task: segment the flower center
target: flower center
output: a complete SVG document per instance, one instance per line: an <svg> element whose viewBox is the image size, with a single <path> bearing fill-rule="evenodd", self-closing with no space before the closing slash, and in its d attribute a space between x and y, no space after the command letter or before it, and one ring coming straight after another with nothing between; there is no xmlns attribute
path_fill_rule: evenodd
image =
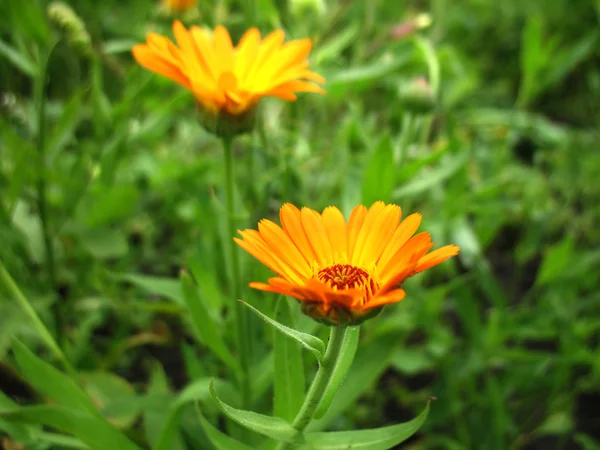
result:
<svg viewBox="0 0 600 450"><path fill-rule="evenodd" d="M371 294L376 289L377 285L369 273L365 270L349 264L338 264L318 270L317 279L338 290L367 288L368 294Z"/></svg>

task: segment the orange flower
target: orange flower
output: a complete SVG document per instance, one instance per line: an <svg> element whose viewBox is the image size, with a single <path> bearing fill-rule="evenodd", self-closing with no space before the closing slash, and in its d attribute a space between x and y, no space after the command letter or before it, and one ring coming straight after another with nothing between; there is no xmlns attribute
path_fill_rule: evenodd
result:
<svg viewBox="0 0 600 450"><path fill-rule="evenodd" d="M163 4L170 10L176 12L183 12L188 10L192 8L197 4L197 0L163 0Z"/></svg>
<svg viewBox="0 0 600 450"><path fill-rule="evenodd" d="M299 209L290 204L284 204L280 211L280 218L283 228L264 218L258 225L258 230L238 231L243 239L233 238L240 246L278 275L267 283L250 282L252 288L291 296L301 301L303 312L320 321L335 325L357 324L379 312L384 305L402 300L406 292L400 288L405 279L440 263L457 254L460 248L453 245L444 246L428 254L433 245L429 232L424 232L414 235L421 222L421 214L415 213L401 221L401 208L396 205L376 202L368 209L362 205L355 207L347 223L339 209L332 206L325 208L322 214L308 208Z"/></svg>
<svg viewBox="0 0 600 450"><path fill-rule="evenodd" d="M290 101L296 100L295 92L311 92L324 93L323 89L313 82L324 83L324 78L308 69L309 64L307 60L312 44L308 38L284 43L284 31L276 30L262 39L259 30L253 27L244 34L235 48L232 43L229 33L223 26L217 26L212 33L196 26L187 30L181 22L175 20L173 28L177 46L166 37L153 33L148 34L146 43L134 46L132 54L140 65L180 84L191 91L204 110L213 115L221 113L236 116L248 112L264 97L277 97Z"/></svg>

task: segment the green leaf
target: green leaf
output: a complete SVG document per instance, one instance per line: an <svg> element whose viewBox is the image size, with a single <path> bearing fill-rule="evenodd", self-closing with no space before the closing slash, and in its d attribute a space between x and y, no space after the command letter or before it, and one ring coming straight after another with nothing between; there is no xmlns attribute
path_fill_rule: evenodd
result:
<svg viewBox="0 0 600 450"><path fill-rule="evenodd" d="M354 431L324 432L309 433L305 435L306 444L297 448L300 450L345 450L349 449L356 450L388 450L403 442L417 432L426 419L429 411L429 402L425 409L414 419L408 422L391 426L374 429Z"/></svg>
<svg viewBox="0 0 600 450"><path fill-rule="evenodd" d="M80 90L75 93L64 107L59 121L56 125L51 135L48 140L48 145L47 152L49 162L52 162L72 137L82 117L81 111L83 95L83 91Z"/></svg>
<svg viewBox="0 0 600 450"><path fill-rule="evenodd" d="M305 392L305 384L304 369L301 348L297 343L291 340L287 336L275 329L274 344L274 415L291 422L303 404ZM281 296L276 309L275 316L279 323L285 323L293 326L293 320L287 300Z"/></svg>
<svg viewBox="0 0 600 450"><path fill-rule="evenodd" d="M197 288L188 274L182 271L180 279L185 302L190 314L190 320L198 338L218 357L226 364L234 369L239 370L238 364L227 347L220 333L215 319L209 311L202 297L200 296Z"/></svg>
<svg viewBox="0 0 600 450"><path fill-rule="evenodd" d="M106 228L87 228L78 230L78 236L80 241L80 245L95 258L100 260L121 258L127 255L129 248L125 233L121 230Z"/></svg>
<svg viewBox="0 0 600 450"><path fill-rule="evenodd" d="M323 62L337 58L342 52L346 48L356 41L361 29L357 22L354 22L340 32L334 34L329 40L318 46L311 58L315 65L319 65Z"/></svg>
<svg viewBox="0 0 600 450"><path fill-rule="evenodd" d="M107 405L122 398L133 397L135 393L133 388L127 380L112 373L99 371L86 373L81 375L83 387L95 404L102 410ZM133 408L129 410L124 410L124 413L118 414L113 413L105 416L108 421L119 428L126 428L132 425L135 421L140 409Z"/></svg>
<svg viewBox="0 0 600 450"><path fill-rule="evenodd" d="M122 450L141 450L123 434L105 421L85 412L58 405L51 406L39 406L23 407L7 411L0 411L0 416L12 421L45 425L73 435L89 446L93 450L117 449Z"/></svg>
<svg viewBox="0 0 600 450"><path fill-rule="evenodd" d="M226 404L222 401L218 397L214 387L214 383L211 379L210 392L213 398L223 413L232 420L245 427L258 433L279 441L293 442L298 435L298 431L287 422L280 418L263 415L255 412L242 410L234 408Z"/></svg>
<svg viewBox="0 0 600 450"><path fill-rule="evenodd" d="M321 364L325 350L325 345L321 339L306 333L300 332L284 325L268 317L252 306L242 301L239 301L244 305L249 308L259 316L259 317L277 330L285 334L290 338L294 339L312 353L313 353L319 362Z"/></svg>
<svg viewBox="0 0 600 450"><path fill-rule="evenodd" d="M420 194L441 183L452 176L467 163L468 153L462 153L449 158L438 167L427 171L423 170L420 176L415 176L411 181L393 191L392 199L396 200Z"/></svg>
<svg viewBox="0 0 600 450"><path fill-rule="evenodd" d="M335 366L332 371L332 373L319 405L315 414L316 419L322 418L327 411L340 387L344 380L353 361L357 350L360 332L360 327L348 327L345 333L339 357Z"/></svg>
<svg viewBox="0 0 600 450"><path fill-rule="evenodd" d="M376 82L397 71L409 62L411 58L412 51L400 55L391 60L381 61L372 61L366 65L349 68L345 67L337 72L326 76L328 96L339 99L343 98L346 93L351 89L355 92L366 89Z"/></svg>
<svg viewBox="0 0 600 450"><path fill-rule="evenodd" d="M203 428L211 443L215 446L216 450L252 450L252 448L226 435L214 426L203 416L198 408L196 408L197 414Z"/></svg>
<svg viewBox="0 0 600 450"><path fill-rule="evenodd" d="M362 204L370 205L378 200L389 201L394 185L394 179L395 171L393 149L392 141L389 136L384 136L379 142L373 151L365 172L362 194Z"/></svg>
<svg viewBox="0 0 600 450"><path fill-rule="evenodd" d="M39 392L60 404L78 410L86 411L93 415L100 417L100 415L97 408L86 394L74 381L51 365L42 360L35 355L21 342L15 339L13 343L13 350L16 362L24 378Z"/></svg>
<svg viewBox="0 0 600 450"><path fill-rule="evenodd" d="M185 305L185 303L181 287L181 282L176 279L164 277L141 275L139 274L127 273L125 274L115 274L115 276L121 280L130 282L152 294L158 294L171 300L181 305Z"/></svg>
<svg viewBox="0 0 600 450"><path fill-rule="evenodd" d="M565 270L573 263L574 247L574 241L571 236L567 236L561 241L547 250L544 254L543 260L536 279L536 283L542 285L550 282L557 278L560 278Z"/></svg>
<svg viewBox="0 0 600 450"><path fill-rule="evenodd" d="M19 52L11 46L4 42L5 41L0 40L0 55L4 57L18 69L25 74L31 77L35 77L38 71L36 64L26 56Z"/></svg>
<svg viewBox="0 0 600 450"><path fill-rule="evenodd" d="M145 435L153 450L181 450L185 448L181 440L179 426L180 408L175 407L171 396L168 400L157 408L146 408L143 415ZM148 391L148 395L166 395L170 394L167 377L161 364L155 364L152 371Z"/></svg>
<svg viewBox="0 0 600 450"><path fill-rule="evenodd" d="M51 445L50 449L58 448L63 449L79 449L86 450L91 448L79 439L69 436L59 434L40 431L34 431L33 433L34 439Z"/></svg>

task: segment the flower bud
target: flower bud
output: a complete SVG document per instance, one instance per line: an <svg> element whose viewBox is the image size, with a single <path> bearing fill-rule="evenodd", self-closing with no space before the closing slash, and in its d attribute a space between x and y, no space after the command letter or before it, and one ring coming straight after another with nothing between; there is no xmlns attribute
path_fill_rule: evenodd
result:
<svg viewBox="0 0 600 450"><path fill-rule="evenodd" d="M293 16L298 17L308 17L315 16L322 17L326 12L326 5L324 0L290 0L289 5L290 10Z"/></svg>
<svg viewBox="0 0 600 450"><path fill-rule="evenodd" d="M391 33L391 37L395 40L400 40L414 33L419 30L424 29L430 26L432 22L432 19L430 15L426 13L422 13L412 19L405 22L399 24L392 29Z"/></svg>
<svg viewBox="0 0 600 450"><path fill-rule="evenodd" d="M430 112L434 109L436 101L434 93L431 86L425 78L420 77L407 84L403 83L398 87L398 95L401 102L407 110L416 114L425 114Z"/></svg>
<svg viewBox="0 0 600 450"><path fill-rule="evenodd" d="M65 35L67 42L71 45L78 51L85 55L91 54L92 49L91 38L82 19L76 14L70 6L62 2L53 2L48 5L47 11L50 21L54 23Z"/></svg>

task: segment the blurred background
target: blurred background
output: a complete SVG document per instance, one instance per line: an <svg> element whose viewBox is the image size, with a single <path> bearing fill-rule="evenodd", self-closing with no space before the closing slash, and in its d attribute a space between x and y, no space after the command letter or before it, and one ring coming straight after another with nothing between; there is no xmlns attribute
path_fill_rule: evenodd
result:
<svg viewBox="0 0 600 450"><path fill-rule="evenodd" d="M422 410L429 397L436 397L425 425L405 449L600 449L600 132L600 1L594 0L501 1L467 0L396 1L374 0L203 0L181 13L148 0L67 1L82 22L74 22L42 0L3 0L0 4L0 260L50 329L61 330L61 343L90 393L114 423L148 449L166 418L166 404L195 380L224 372L218 360L193 335L181 299L180 270L191 272L220 324L225 342L233 342L226 266L222 151L219 141L200 127L192 95L177 85L135 65L129 49L152 31L172 37L171 24L176 16L188 25L227 25L235 42L250 25L267 32L281 26L289 38L312 37L311 67L327 79L327 96L304 94L293 105L275 99L261 103L261 131L243 136L235 144L239 228L253 228L264 216L276 221L283 202L319 209L335 204L347 214L357 204L382 200L399 204L406 215L420 211L436 245L459 244L460 256L406 282L407 298L364 325L356 360L330 411L313 428L337 430L376 427L409 420ZM22 405L41 400L16 370L10 348L14 334L49 362L53 361L5 284L0 283L0 389ZM253 377L256 411L271 412L272 332L253 319ZM212 448L189 413L183 417L173 449ZM277 297L246 289L242 298L270 315ZM244 254L243 281L266 280L269 271ZM40 125L45 131L44 205L39 200L40 167L38 150ZM70 448L60 445L18 447L0 423L3 448ZM326 330L293 311L299 327L326 336ZM48 62L48 83L40 83L38 74L50 46L60 38ZM205 415L216 421L217 410L209 398L199 401ZM149 393L164 393L163 403L143 401ZM307 378L315 371L314 362L305 356Z"/></svg>

